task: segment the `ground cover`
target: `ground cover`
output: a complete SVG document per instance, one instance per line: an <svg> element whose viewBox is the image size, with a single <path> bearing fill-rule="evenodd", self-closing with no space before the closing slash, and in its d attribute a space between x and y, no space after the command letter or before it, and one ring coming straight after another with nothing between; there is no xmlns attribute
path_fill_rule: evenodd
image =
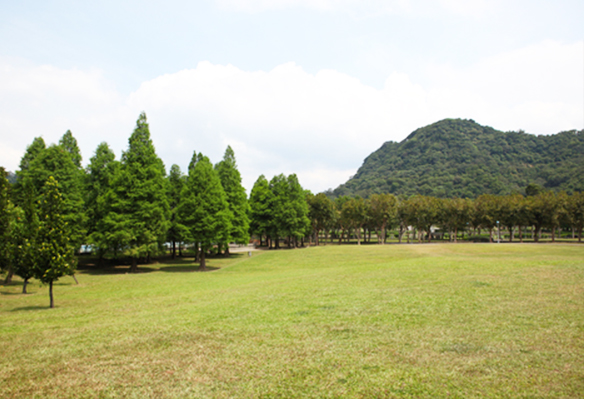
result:
<svg viewBox="0 0 600 400"><path fill-rule="evenodd" d="M21 295L18 278L13 285L0 288L0 397L148 397L307 398L356 397L582 398L584 394L583 245L572 244L417 244L413 245L325 246L293 250L261 251L208 260L209 272L198 272L189 258L142 266L142 273L128 274L126 268L86 269L78 272L78 285L69 277L62 278L55 287L56 309L48 309L47 288L32 283L29 295Z"/></svg>

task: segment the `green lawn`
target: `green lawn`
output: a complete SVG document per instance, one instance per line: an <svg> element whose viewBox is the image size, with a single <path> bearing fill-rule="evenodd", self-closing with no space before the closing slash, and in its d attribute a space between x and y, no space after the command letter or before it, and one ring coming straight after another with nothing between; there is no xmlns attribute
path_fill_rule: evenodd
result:
<svg viewBox="0 0 600 400"><path fill-rule="evenodd" d="M411 245L325 246L304 249L254 252L225 259L208 259L209 272L196 272L189 259L142 266L142 273L128 275L125 268L79 270L77 286L71 277L63 277L55 287L56 309L48 309L48 290L34 282L29 288L31 294L22 296L19 277L12 286L0 287L0 397L129 397L324 398L338 397L533 398L580 398L584 397L584 246L573 244L416 244Z"/></svg>

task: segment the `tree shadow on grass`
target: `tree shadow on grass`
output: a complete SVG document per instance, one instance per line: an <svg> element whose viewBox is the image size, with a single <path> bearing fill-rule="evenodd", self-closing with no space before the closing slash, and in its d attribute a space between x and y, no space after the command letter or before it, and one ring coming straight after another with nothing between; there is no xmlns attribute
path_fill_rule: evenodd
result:
<svg viewBox="0 0 600 400"><path fill-rule="evenodd" d="M158 269L159 271L166 272L208 272L221 269L219 268L221 267L216 267L206 266L205 270L200 270L197 264L194 265L169 266L162 267Z"/></svg>
<svg viewBox="0 0 600 400"><path fill-rule="evenodd" d="M137 272L132 272L129 266L79 266L77 270L77 274L88 275L110 275L129 274L129 273L133 274L148 273L157 271L157 268L145 267L138 267Z"/></svg>
<svg viewBox="0 0 600 400"><path fill-rule="evenodd" d="M11 310L11 312L26 311L39 310L46 309L50 309L50 307L48 306L28 306L24 307L18 307Z"/></svg>

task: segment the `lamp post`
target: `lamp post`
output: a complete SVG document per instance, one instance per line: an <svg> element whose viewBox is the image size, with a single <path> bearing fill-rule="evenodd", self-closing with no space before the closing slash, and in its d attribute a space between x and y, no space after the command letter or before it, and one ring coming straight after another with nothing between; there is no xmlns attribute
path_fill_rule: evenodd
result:
<svg viewBox="0 0 600 400"><path fill-rule="evenodd" d="M498 240L497 242L499 245L500 241L500 230L499 221L497 221L498 233Z"/></svg>

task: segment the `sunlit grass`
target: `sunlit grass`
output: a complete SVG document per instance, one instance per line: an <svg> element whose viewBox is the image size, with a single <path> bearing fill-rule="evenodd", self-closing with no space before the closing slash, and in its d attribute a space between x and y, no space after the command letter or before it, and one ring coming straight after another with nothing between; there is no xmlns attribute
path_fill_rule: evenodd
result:
<svg viewBox="0 0 600 400"><path fill-rule="evenodd" d="M61 279L55 289L56 309L48 309L47 288L32 284L28 295L21 295L18 278L13 286L0 288L0 397L320 397L489 397L550 398L583 397L583 308L583 245L424 244L420 245L323 246L316 248L255 252L207 261L211 272L197 272L190 259L142 266L143 273L127 274L126 267L79 271L79 286L69 276Z"/></svg>

